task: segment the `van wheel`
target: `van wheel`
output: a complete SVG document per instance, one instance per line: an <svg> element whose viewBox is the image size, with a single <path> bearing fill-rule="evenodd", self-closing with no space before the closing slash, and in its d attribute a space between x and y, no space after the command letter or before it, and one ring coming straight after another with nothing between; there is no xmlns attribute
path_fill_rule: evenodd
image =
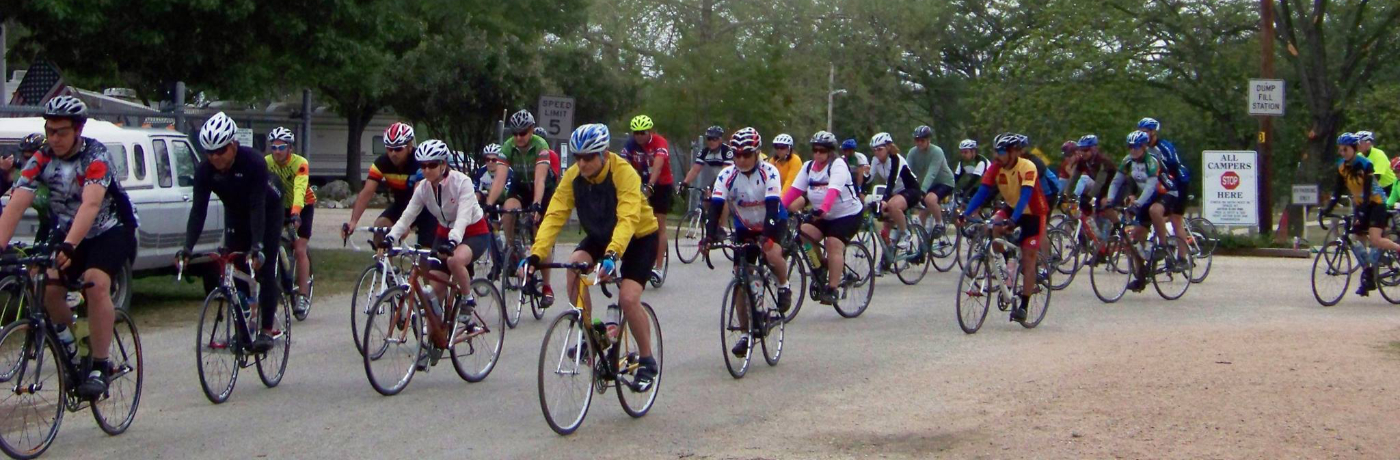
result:
<svg viewBox="0 0 1400 460"><path fill-rule="evenodd" d="M115 308L129 313L132 294L131 284L132 280L132 267L131 262L127 262L122 268L119 274L111 280L111 295Z"/></svg>

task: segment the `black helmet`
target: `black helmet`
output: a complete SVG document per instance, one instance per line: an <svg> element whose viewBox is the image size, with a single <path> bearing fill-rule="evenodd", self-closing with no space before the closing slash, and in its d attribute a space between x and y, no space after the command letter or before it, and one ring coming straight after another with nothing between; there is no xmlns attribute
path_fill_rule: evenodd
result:
<svg viewBox="0 0 1400 460"><path fill-rule="evenodd" d="M531 128L535 123L535 119L531 113L527 110L522 109L511 116L506 124L506 129L512 133L519 133Z"/></svg>
<svg viewBox="0 0 1400 460"><path fill-rule="evenodd" d="M720 126L716 125L708 128L705 133L706 138L723 138L725 133L725 129Z"/></svg>
<svg viewBox="0 0 1400 460"><path fill-rule="evenodd" d="M916 128L913 134L915 139L921 139L930 138L932 135L932 131L930 127L926 125L923 125Z"/></svg>
<svg viewBox="0 0 1400 460"><path fill-rule="evenodd" d="M24 137L20 142L18 146L21 152L33 152L42 149L46 142L46 136L41 133L33 133Z"/></svg>

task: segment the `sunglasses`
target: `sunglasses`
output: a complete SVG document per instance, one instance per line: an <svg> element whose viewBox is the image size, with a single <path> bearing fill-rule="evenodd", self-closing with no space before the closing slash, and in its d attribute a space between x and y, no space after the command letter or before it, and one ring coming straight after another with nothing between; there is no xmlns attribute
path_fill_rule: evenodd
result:
<svg viewBox="0 0 1400 460"><path fill-rule="evenodd" d="M717 141L721 139L718 137L706 137L706 140L709 141Z"/></svg>
<svg viewBox="0 0 1400 460"><path fill-rule="evenodd" d="M408 148L405 146L401 147L387 147L386 150L390 152L399 152L406 151Z"/></svg>
<svg viewBox="0 0 1400 460"><path fill-rule="evenodd" d="M516 137L524 137L528 136L533 135L533 131L522 131L524 132L519 132L512 134Z"/></svg>
<svg viewBox="0 0 1400 460"><path fill-rule="evenodd" d="M421 168L426 169L435 169L444 165L446 163L442 161L426 161L419 163Z"/></svg>
<svg viewBox="0 0 1400 460"><path fill-rule="evenodd" d="M751 151L736 151L733 155L737 158L750 158L755 157L758 153Z"/></svg>
<svg viewBox="0 0 1400 460"><path fill-rule="evenodd" d="M230 146L226 146L221 148L207 151L208 156L221 156L234 150L228 147Z"/></svg>
<svg viewBox="0 0 1400 460"><path fill-rule="evenodd" d="M573 157L576 162L587 162L591 161L600 157L600 155L596 153L589 153L587 154L574 154Z"/></svg>
<svg viewBox="0 0 1400 460"><path fill-rule="evenodd" d="M282 144L284 145L273 145L269 146L269 150L280 151L290 150L290 145Z"/></svg>
<svg viewBox="0 0 1400 460"><path fill-rule="evenodd" d="M645 131L634 131L633 130L632 135L636 136L640 136L648 134L648 131L643 130Z"/></svg>
<svg viewBox="0 0 1400 460"><path fill-rule="evenodd" d="M828 153L832 151L831 149L823 147L813 147L812 150L813 153Z"/></svg>
<svg viewBox="0 0 1400 460"><path fill-rule="evenodd" d="M1003 149L995 149L995 154L999 156L1007 154L1007 150Z"/></svg>

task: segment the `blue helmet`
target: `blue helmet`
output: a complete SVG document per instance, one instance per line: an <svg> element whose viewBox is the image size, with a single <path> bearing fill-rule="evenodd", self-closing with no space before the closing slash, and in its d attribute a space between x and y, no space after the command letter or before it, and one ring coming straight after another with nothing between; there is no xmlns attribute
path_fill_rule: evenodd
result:
<svg viewBox="0 0 1400 460"><path fill-rule="evenodd" d="M1358 146L1360 141L1360 137L1355 134L1350 132L1347 132L1340 135L1337 139L1337 145L1345 145L1354 147Z"/></svg>
<svg viewBox="0 0 1400 460"><path fill-rule="evenodd" d="M857 141L854 139L848 139L843 141L840 148L843 150L853 150L857 148Z"/></svg>
<svg viewBox="0 0 1400 460"><path fill-rule="evenodd" d="M570 138L569 142L570 152L575 155L580 154L599 154L605 152L609 144L610 140L609 130L606 125L600 124L586 124L575 129Z"/></svg>
<svg viewBox="0 0 1400 460"><path fill-rule="evenodd" d="M1004 133L994 137L993 146L994 150L998 153L1004 153L1011 147L1018 146L1019 144L1016 134L1010 133Z"/></svg>
<svg viewBox="0 0 1400 460"><path fill-rule="evenodd" d="M1096 135L1092 134L1087 134L1082 137L1078 140L1077 145L1080 148L1088 148L1095 147L1099 145L1099 141Z"/></svg>
<svg viewBox="0 0 1400 460"><path fill-rule="evenodd" d="M1145 132L1139 131L1134 131L1127 135L1126 142L1130 148L1135 148L1144 146L1150 141L1149 137Z"/></svg>
<svg viewBox="0 0 1400 460"><path fill-rule="evenodd" d="M1144 118L1138 122L1138 128L1143 129L1158 130L1160 127L1160 122L1152 118L1148 117L1149 118Z"/></svg>

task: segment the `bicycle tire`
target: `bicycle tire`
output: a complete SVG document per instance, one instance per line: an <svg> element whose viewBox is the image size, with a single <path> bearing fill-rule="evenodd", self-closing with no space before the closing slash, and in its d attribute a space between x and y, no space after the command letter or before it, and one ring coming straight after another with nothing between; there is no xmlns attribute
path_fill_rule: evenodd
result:
<svg viewBox="0 0 1400 460"><path fill-rule="evenodd" d="M32 419L15 414L18 406L32 399L35 407L52 406L53 416L51 421L44 420L47 426L40 426L35 432L38 436L27 436L27 431L12 439L17 433L12 429L0 430L0 449L12 458L31 459L42 455L52 444L61 424L69 397L69 377L65 368L58 360L64 355L56 339L51 334L44 338L43 350L36 353L32 350L39 345L41 331L31 321L21 320L6 327L0 336L0 355L16 354L17 376L28 381L31 369L35 375L34 382L49 382L57 384L37 386L51 395L42 398L32 393L17 394L10 390L12 398L0 399L0 414L5 420L27 422ZM32 444L18 445L22 439L35 440ZM51 369L53 373L52 377L43 377L44 371Z"/></svg>
<svg viewBox="0 0 1400 460"><path fill-rule="evenodd" d="M587 334L581 320L581 311L571 309L558 316L551 322L541 346L537 376L537 387L541 409L547 424L559 435L570 435L584 422L594 394L594 384L597 380L595 363L597 358L587 341ZM574 393L582 399L577 410L567 410L558 414L552 414L551 408L560 408L559 399L548 396L553 393L546 389L546 374L567 375ZM561 424L556 415L574 417ZM550 346L557 331L560 343ZM571 343L576 356L569 356ZM551 363L555 365L553 370L548 369ZM552 405L551 399L556 399Z"/></svg>
<svg viewBox="0 0 1400 460"><path fill-rule="evenodd" d="M700 242L704 232L703 223L699 221L701 216L699 209L689 211L676 224L674 243L678 258L684 265L692 263L699 257L700 249Z"/></svg>
<svg viewBox="0 0 1400 460"><path fill-rule="evenodd" d="M935 238L931 236L928 240L928 253L931 258L930 262L938 272L948 272L958 264L957 249L957 245L960 244L960 236L954 228L950 238L948 229L945 229L943 233Z"/></svg>
<svg viewBox="0 0 1400 460"><path fill-rule="evenodd" d="M475 383L484 380L498 364L503 346L507 327L505 318L506 314L504 301L492 282L479 278L472 281L470 286L477 303L471 316L473 321L480 322L484 327L485 333L458 341L455 337L450 351L454 367L459 377L468 382ZM454 319L452 327L457 328L459 323ZM490 334L493 328L496 333L493 338ZM468 364L468 359L474 360L475 364ZM466 345L465 351L461 345ZM485 362L480 358L484 356Z"/></svg>
<svg viewBox="0 0 1400 460"><path fill-rule="evenodd" d="M409 384L417 369L416 363L420 355L426 351L424 346L425 338L422 329L422 317L408 298L411 294L404 286L394 286L384 292L368 312L362 334L366 350L362 361L370 384L380 395L389 396L398 394ZM396 348L390 358L407 358L406 365L398 365L405 361L382 367L380 371L374 371L375 363L383 361L395 341L405 346ZM388 324L376 327L376 318L384 321ZM371 342L377 336L379 340Z"/></svg>
<svg viewBox="0 0 1400 460"><path fill-rule="evenodd" d="M788 323L795 319L804 304L807 297L808 277L808 270L806 265L797 258L801 257L800 252L790 253L787 257L788 262L787 267L788 283L792 292L792 304L787 312L784 316L784 323Z"/></svg>
<svg viewBox="0 0 1400 460"><path fill-rule="evenodd" d="M1349 287L1355 262L1349 249L1344 247L1340 240L1334 240L1325 244L1315 257L1311 277L1312 291L1316 300L1322 305L1328 307L1336 305L1345 295ZM1320 293L1319 284L1319 268L1324 279L1333 279L1338 276L1344 277L1341 286L1335 295Z"/></svg>
<svg viewBox="0 0 1400 460"><path fill-rule="evenodd" d="M917 285L926 275L930 265L929 260L931 255L927 252L927 237L922 225L911 225L910 237L914 240L910 246L921 253L916 256L899 255L897 250L894 264L896 277L905 285ZM900 258L907 258L901 262Z"/></svg>
<svg viewBox="0 0 1400 460"><path fill-rule="evenodd" d="M1121 299L1125 294L1133 276L1131 257L1124 254L1124 248L1119 236L1114 235L1107 240L1108 250L1106 254L1102 259L1091 265L1090 274L1091 285L1096 297L1104 303L1114 303ZM1122 281L1117 281L1121 274Z"/></svg>
<svg viewBox="0 0 1400 460"><path fill-rule="evenodd" d="M371 307L383 289L382 286L385 275L379 264L373 263L364 269L358 279L352 292L350 309L351 335L358 353L363 356L365 352L361 339L360 328L364 323L364 313Z"/></svg>
<svg viewBox="0 0 1400 460"><path fill-rule="evenodd" d="M977 332L984 322L990 306L992 281L986 259L981 254L973 256L967 263L968 269L963 270L959 278L957 296L955 300L955 307L960 328L967 334L973 334Z"/></svg>
<svg viewBox="0 0 1400 460"><path fill-rule="evenodd" d="M206 298L200 317L195 344L198 375L205 395L213 404L221 404L227 400L235 387L239 371L245 360L234 321L238 306L233 297L222 287L211 292ZM210 378L216 370L228 375L226 379L214 380ZM230 358L206 362L205 356L227 356Z"/></svg>
<svg viewBox="0 0 1400 460"><path fill-rule="evenodd" d="M1202 242L1207 240L1207 237L1199 233L1192 231L1193 242L1190 246L1193 264L1192 283L1202 283L1208 276L1213 264L1213 250L1209 251L1201 247Z"/></svg>
<svg viewBox="0 0 1400 460"><path fill-rule="evenodd" d="M0 278L0 325L7 325L24 318L29 304L26 300L25 287L27 282L26 277L20 274L8 274Z"/></svg>
<svg viewBox="0 0 1400 460"><path fill-rule="evenodd" d="M1189 265L1183 270L1179 267L1169 267L1168 258L1175 258L1177 249L1175 246L1177 239L1170 239L1171 243L1166 246L1154 246L1150 263L1148 269L1154 289L1164 300L1178 300L1189 290L1191 283L1191 270ZM1172 288L1177 284L1181 284L1179 290Z"/></svg>
<svg viewBox="0 0 1400 460"><path fill-rule="evenodd" d="M643 302L641 306L649 319L651 335L652 355L657 365L657 374L653 380L651 387L646 392L633 392L629 385L629 372L618 376L615 380L615 389L621 406L626 414L634 418L645 416L654 405L665 373L664 368L664 351L661 327L653 309L649 304ZM630 332L621 335L629 349L635 349L637 345L633 336ZM640 400L634 402L628 398L633 395L639 395Z"/></svg>
<svg viewBox="0 0 1400 460"><path fill-rule="evenodd" d="M1032 329L1039 325L1044 319L1047 313L1052 295L1055 290L1050 288L1048 280L1038 279L1036 283L1039 291L1032 294L1029 299L1027 305L1026 319L1018 324L1027 329ZM1054 270L1047 261L1037 260L1037 273L1044 272L1049 272ZM1015 285L1019 285L1018 281Z"/></svg>
<svg viewBox="0 0 1400 460"><path fill-rule="evenodd" d="M114 320L114 332L108 357L113 370L109 379L108 390L102 398L92 404L92 413L100 429L109 435L119 435L126 431L134 420L140 401L144 378L143 356L139 333L135 322L125 310L116 309ZM109 420L107 415L120 415Z"/></svg>
<svg viewBox="0 0 1400 460"><path fill-rule="evenodd" d="M1187 231L1193 233L1198 233L1206 239L1199 244L1204 254L1212 255L1217 248L1219 239L1216 227L1212 222L1203 217L1195 217L1187 220Z"/></svg>
<svg viewBox="0 0 1400 460"><path fill-rule="evenodd" d="M291 301L287 296L283 296L277 308L278 312L274 315L274 324L281 327L279 333L273 337L274 347L267 352L254 355L254 359L260 379L267 388L273 388L280 384L285 374L290 355L290 349L292 341L292 326Z"/></svg>
<svg viewBox="0 0 1400 460"><path fill-rule="evenodd" d="M764 283L764 293L759 294L764 296L763 308L760 309L760 317L764 319L759 323L764 330L760 341L766 363L771 366L776 366L782 357L785 335L785 322L780 312L777 311L778 300L778 292L776 286L776 278L769 272Z"/></svg>
<svg viewBox="0 0 1400 460"><path fill-rule="evenodd" d="M1396 253L1385 251L1381 257L1375 271L1374 276L1375 285L1385 300L1393 305L1400 304L1400 262L1397 262Z"/></svg>
<svg viewBox="0 0 1400 460"><path fill-rule="evenodd" d="M839 284L842 294L833 305L838 313L845 318L855 318L861 315L868 307L873 296L875 284L875 263L868 249L858 242L853 241L846 245L842 280ZM849 287L863 288L865 292L863 296L858 293L854 296L850 296L853 290ZM853 298L854 302L848 302L844 300ZM866 270L863 274L858 268Z"/></svg>
<svg viewBox="0 0 1400 460"><path fill-rule="evenodd" d="M1048 230L1044 241L1048 246L1050 260L1046 261L1046 265L1049 269L1047 273L1049 278L1046 283L1047 287L1053 290L1062 290L1066 288L1073 282L1078 270L1078 246L1069 235L1059 228Z"/></svg>
<svg viewBox="0 0 1400 460"><path fill-rule="evenodd" d="M529 304L531 311L533 317L537 320L543 319L545 311L543 304L543 300L542 291L538 291L542 288L544 282L543 271L536 270L531 273L531 286L535 286L533 291L539 294L527 293L523 292L522 297L523 301Z"/></svg>
<svg viewBox="0 0 1400 460"><path fill-rule="evenodd" d="M733 379L740 379L745 376L751 360L755 338L751 337L749 348L743 357L733 356L732 347L736 344L738 339L749 332L742 327L740 322L739 311L734 300L737 295L748 295L747 290L737 279L733 279L724 290L721 300L720 324L721 342L721 353L724 359L726 368Z"/></svg>

